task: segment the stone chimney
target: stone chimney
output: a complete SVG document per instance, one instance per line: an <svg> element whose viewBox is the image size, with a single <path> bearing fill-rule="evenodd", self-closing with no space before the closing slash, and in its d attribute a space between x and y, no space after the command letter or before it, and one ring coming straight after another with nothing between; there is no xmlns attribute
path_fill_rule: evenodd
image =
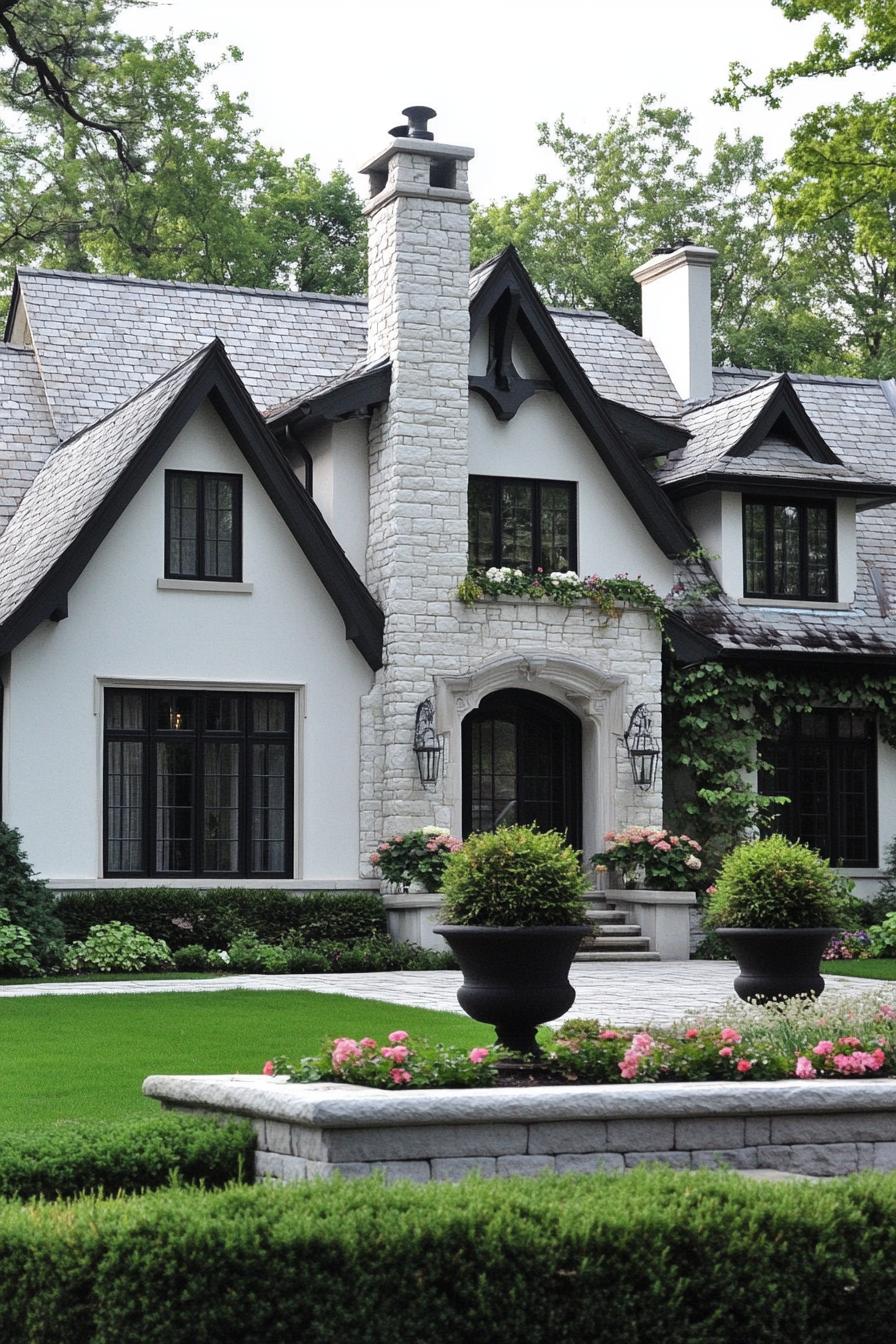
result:
<svg viewBox="0 0 896 1344"><path fill-rule="evenodd" d="M718 255L715 249L695 245L686 240L669 249L658 249L651 258L631 273L642 289L642 335L652 342L681 398L686 401L704 401L712 396L711 268Z"/></svg>
<svg viewBox="0 0 896 1344"><path fill-rule="evenodd" d="M375 413L370 430L370 522L366 580L385 613L384 667L379 679L382 697L378 733L382 750L382 834L411 824L432 822L433 800L422 791L413 747L416 706L434 694L434 677L452 612L451 599L467 565L468 366L469 362L469 202L466 168L474 150L436 141L427 126L434 110L416 105L403 110L409 124L392 129L387 147L364 166L371 188L364 210L369 222L369 354L391 358L392 378L388 403Z"/></svg>

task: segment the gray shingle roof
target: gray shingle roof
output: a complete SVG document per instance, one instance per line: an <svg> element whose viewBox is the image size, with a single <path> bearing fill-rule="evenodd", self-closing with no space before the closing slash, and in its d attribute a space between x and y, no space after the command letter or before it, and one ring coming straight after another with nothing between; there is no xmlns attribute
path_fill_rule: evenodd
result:
<svg viewBox="0 0 896 1344"><path fill-rule="evenodd" d="M79 534L167 410L181 392L207 352L204 348L97 424L76 435L52 453L38 473L0 539L0 622L7 620L56 563Z"/></svg>
<svg viewBox="0 0 896 1344"><path fill-rule="evenodd" d="M45 397L34 350L0 344L0 533L5 528L23 495L58 442Z"/></svg>
<svg viewBox="0 0 896 1344"><path fill-rule="evenodd" d="M600 394L656 417L674 420L682 414L684 406L652 343L621 326L604 313L550 309L553 319L593 385Z"/></svg>

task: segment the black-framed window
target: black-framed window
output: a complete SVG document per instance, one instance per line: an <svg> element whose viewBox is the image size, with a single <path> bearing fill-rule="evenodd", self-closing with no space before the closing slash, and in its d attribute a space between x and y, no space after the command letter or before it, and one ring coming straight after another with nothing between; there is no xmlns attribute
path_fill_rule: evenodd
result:
<svg viewBox="0 0 896 1344"><path fill-rule="evenodd" d="M254 876L293 877L294 696L280 693L110 688L104 694L104 871L107 876Z"/></svg>
<svg viewBox="0 0 896 1344"><path fill-rule="evenodd" d="M834 501L762 499L746 497L743 504L744 566L744 596L828 602L836 600L836 521Z"/></svg>
<svg viewBox="0 0 896 1344"><path fill-rule="evenodd" d="M807 714L793 714L774 739L760 744L760 757L773 767L771 771L760 771L761 792L790 798L773 823L775 829L818 850L835 864L853 867L877 867L878 861L877 732L874 714L834 709L819 709Z"/></svg>
<svg viewBox="0 0 896 1344"><path fill-rule="evenodd" d="M469 561L471 569L486 569L493 566L508 566L528 572L541 568L547 572L577 569L576 485L570 482L479 476L470 476L468 492Z"/></svg>
<svg viewBox="0 0 896 1344"><path fill-rule="evenodd" d="M242 476L201 472L167 471L165 475L165 578L240 581L242 576Z"/></svg>

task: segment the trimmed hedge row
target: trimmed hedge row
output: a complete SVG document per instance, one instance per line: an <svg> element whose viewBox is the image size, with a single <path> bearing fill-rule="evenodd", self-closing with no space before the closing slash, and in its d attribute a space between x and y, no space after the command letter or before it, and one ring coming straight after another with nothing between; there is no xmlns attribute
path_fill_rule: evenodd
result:
<svg viewBox="0 0 896 1344"><path fill-rule="evenodd" d="M203 1344L233 1339L245 1344L393 1344L399 1340L484 1344L524 1341L528 1344L688 1344L878 1344L888 1337L896 1305L896 1177L866 1176L825 1183L754 1184L734 1175L640 1170L628 1175L466 1182L460 1186L334 1181L280 1188L268 1185L219 1191L169 1190L118 1200L83 1199L70 1205L0 1205L0 1338L51 1344Z"/></svg>
<svg viewBox="0 0 896 1344"><path fill-rule="evenodd" d="M867 1175L818 1183L755 1184L734 1174L640 1170L625 1176L562 1176L537 1180L467 1181L461 1185L384 1185L367 1180L203 1192L177 1188L121 1200L82 1199L72 1204L0 1204L0 1337L28 1344L189 1344L236 1339L245 1344L324 1344L451 1340L455 1344L583 1344L779 1344L783 1339L805 1344L881 1344L896 1310L896 1176Z"/></svg>
<svg viewBox="0 0 896 1344"><path fill-rule="evenodd" d="M131 1193L167 1185L171 1179L213 1187L252 1179L255 1136L249 1123L230 1122L223 1126L207 1118L164 1116L150 1120L99 1125L68 1124L36 1133L0 1135L0 1197L8 1199L65 1198L88 1192Z"/></svg>
<svg viewBox="0 0 896 1344"><path fill-rule="evenodd" d="M377 891L338 891L312 892L230 888L199 890L175 888L142 888L67 892L60 895L54 912L63 925L67 943L84 939L92 925L117 921L127 923L156 939L164 939L173 950L198 943L209 950L224 949L243 932L254 932L263 942L279 942L288 937L309 943L324 940L347 942L385 933L386 924L382 898Z"/></svg>

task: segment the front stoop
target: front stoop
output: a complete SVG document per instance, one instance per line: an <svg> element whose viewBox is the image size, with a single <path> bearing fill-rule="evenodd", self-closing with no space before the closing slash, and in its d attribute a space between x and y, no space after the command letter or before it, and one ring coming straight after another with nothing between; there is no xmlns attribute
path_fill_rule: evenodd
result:
<svg viewBox="0 0 896 1344"><path fill-rule="evenodd" d="M586 912L586 920L592 927L593 932L584 938L574 960L578 962L619 961L660 961L660 955L651 948L650 940L642 934L641 925L628 922L625 912L610 907L604 899L594 899Z"/></svg>

